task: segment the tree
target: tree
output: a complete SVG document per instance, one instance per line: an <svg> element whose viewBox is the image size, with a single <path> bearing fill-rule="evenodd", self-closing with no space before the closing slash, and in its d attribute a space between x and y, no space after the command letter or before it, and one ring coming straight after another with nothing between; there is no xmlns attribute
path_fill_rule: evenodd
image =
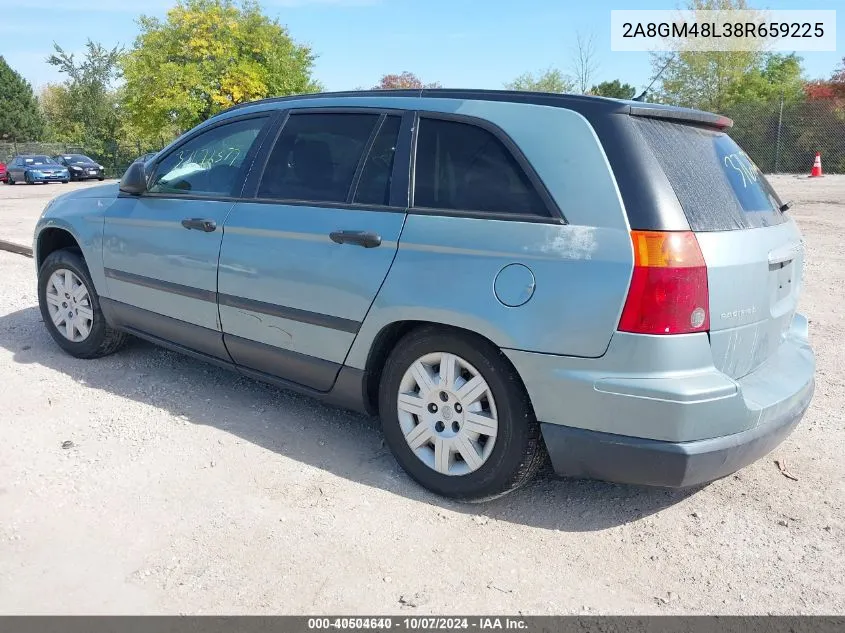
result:
<svg viewBox="0 0 845 633"><path fill-rule="evenodd" d="M727 85L724 92L728 105L738 103L772 101L783 99L787 102L803 100L804 96L804 81L802 75L801 58L793 54L773 54L765 53L760 55L756 65L742 76L740 81Z"/></svg>
<svg viewBox="0 0 845 633"><path fill-rule="evenodd" d="M685 50L680 43L679 48L673 52L653 55L652 64L657 74L663 68L657 93L658 100L666 103L721 112L737 103L778 99L801 99L802 87L800 58L794 55L771 54L761 50L701 51ZM748 10L746 0L690 0L688 8L692 10Z"/></svg>
<svg viewBox="0 0 845 633"><path fill-rule="evenodd" d="M536 75L530 72L525 73L517 77L512 81L505 84L505 89L512 90L557 93L564 93L571 92L575 85L574 81L560 70L555 68L550 68Z"/></svg>
<svg viewBox="0 0 845 633"><path fill-rule="evenodd" d="M841 64L836 70L831 78L831 82L845 85L845 57L843 57Z"/></svg>
<svg viewBox="0 0 845 633"><path fill-rule="evenodd" d="M55 52L46 61L68 77L61 85L48 85L42 92L42 108L47 118L51 133L57 140L81 145L94 154L103 155L116 139L120 124L117 97L112 83L119 77L118 61L122 51L119 47L108 49L88 39L84 57L78 61L73 54L68 54L59 45L54 43Z"/></svg>
<svg viewBox="0 0 845 633"><path fill-rule="evenodd" d="M245 0L238 5L232 0L180 0L168 13L165 21L144 15L139 18L140 33L132 49L121 59L125 82L123 103L132 126L147 137L171 136L188 129L232 105L266 97L319 91L320 86L312 77L315 55L309 46L296 43L280 23L264 15L256 1Z"/></svg>
<svg viewBox="0 0 845 633"><path fill-rule="evenodd" d="M594 34L584 36L579 31L576 35L576 44L573 59L573 73L575 80L575 85L581 94L586 93L594 75L598 68L598 64L596 60Z"/></svg>
<svg viewBox="0 0 845 633"><path fill-rule="evenodd" d="M806 83L804 87L805 95L807 99L812 101L821 100L835 100L840 101L845 100L845 58L843 58L841 66L836 69L829 80L817 80Z"/></svg>
<svg viewBox="0 0 845 633"><path fill-rule="evenodd" d="M76 143L76 139L80 138L84 135L81 124L73 117L73 106L69 91L65 84L48 83L41 90L38 96L38 101L46 122L45 136L47 140L69 143Z"/></svg>
<svg viewBox="0 0 845 633"><path fill-rule="evenodd" d="M618 78L612 81L606 81L594 86L590 89L589 94L620 99L632 99L636 93L636 87L626 83L622 84Z"/></svg>
<svg viewBox="0 0 845 633"><path fill-rule="evenodd" d="M377 85L373 86L372 90L405 89L439 88L443 86L436 82L425 84L414 74L408 71L405 71L400 74L387 74L383 76Z"/></svg>
<svg viewBox="0 0 845 633"><path fill-rule="evenodd" d="M4 58L0 55L0 139L7 137L13 140L40 140L44 130L44 122L30 84L7 64Z"/></svg>

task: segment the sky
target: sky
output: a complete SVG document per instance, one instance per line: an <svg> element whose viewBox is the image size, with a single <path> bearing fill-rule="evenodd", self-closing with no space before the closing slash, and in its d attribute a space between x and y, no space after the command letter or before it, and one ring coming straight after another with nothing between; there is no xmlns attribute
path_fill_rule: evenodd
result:
<svg viewBox="0 0 845 633"><path fill-rule="evenodd" d="M593 83L617 78L643 89L653 76L648 53L610 51L610 9L677 9L678 0L364 0L262 0L265 12L287 26L294 40L310 44L318 55L314 75L328 91L373 87L383 74L412 71L425 82L438 82L449 88L499 88L525 71L537 72L553 66L570 73L576 33L594 36L597 67ZM48 83L63 79L45 60L55 42L70 52L82 51L88 38L108 46L131 46L138 32L136 21L139 13L163 17L176 0L50 0L36 12L6 10L0 18L0 54L37 89ZM841 0L752 0L749 4L758 9L828 9L842 7L837 13L837 52L800 53L808 78L828 78L845 56L845 2Z"/></svg>

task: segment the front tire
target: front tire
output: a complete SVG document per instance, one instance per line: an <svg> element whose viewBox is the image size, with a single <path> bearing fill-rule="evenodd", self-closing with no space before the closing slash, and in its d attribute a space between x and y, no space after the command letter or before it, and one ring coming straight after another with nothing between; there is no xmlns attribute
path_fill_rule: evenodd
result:
<svg viewBox="0 0 845 633"><path fill-rule="evenodd" d="M74 357L86 359L102 357L116 351L125 343L126 335L108 325L100 307L100 302L84 260L75 250L63 249L51 253L40 267L38 279L38 293L39 305L43 320L51 336L62 349Z"/></svg>
<svg viewBox="0 0 845 633"><path fill-rule="evenodd" d="M447 497L469 501L481 501L498 497L527 483L541 467L545 456L539 425L519 376L500 350L480 337L428 325L404 336L389 356L382 375L379 397L380 416L386 441L400 465L415 481L433 492Z"/></svg>

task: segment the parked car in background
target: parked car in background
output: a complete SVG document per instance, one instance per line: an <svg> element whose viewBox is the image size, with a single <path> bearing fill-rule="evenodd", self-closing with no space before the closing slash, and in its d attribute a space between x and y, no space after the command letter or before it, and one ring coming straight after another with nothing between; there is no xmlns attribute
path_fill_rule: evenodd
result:
<svg viewBox="0 0 845 633"><path fill-rule="evenodd" d="M40 308L46 328L60 347L78 358L95 358L118 350L127 332L268 382L380 416L387 444L409 476L439 495L475 500L495 497L527 482L549 456L558 474L645 485L688 487L726 476L770 452L798 425L813 396L815 359L808 340L808 320L796 311L802 283L804 248L798 227L764 176L727 133L731 120L707 112L596 97L465 90L408 90L282 98L237 106L205 122L144 163L132 163L119 185L72 192L53 201L36 225L34 242Z"/></svg>
<svg viewBox="0 0 845 633"><path fill-rule="evenodd" d="M67 168L45 155L18 155L7 166L7 183L13 185L22 182L29 184L57 182L68 183L71 177Z"/></svg>
<svg viewBox="0 0 845 633"><path fill-rule="evenodd" d="M54 157L54 161L68 168L71 180L82 181L82 180L95 179L102 181L105 179L104 167L89 157L81 154L62 154Z"/></svg>
<svg viewBox="0 0 845 633"><path fill-rule="evenodd" d="M0 163L0 182L4 182L5 184L7 177L7 172L5 163L1 162Z"/></svg>

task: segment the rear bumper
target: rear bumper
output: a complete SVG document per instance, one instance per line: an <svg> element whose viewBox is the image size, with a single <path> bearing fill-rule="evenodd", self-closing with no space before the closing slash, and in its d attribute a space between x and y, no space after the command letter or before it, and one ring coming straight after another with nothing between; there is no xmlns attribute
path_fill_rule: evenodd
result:
<svg viewBox="0 0 845 633"><path fill-rule="evenodd" d="M737 434L690 442L670 442L630 437L545 423L541 425L544 439L556 472L560 475L642 485L681 488L703 484L729 475L752 463L769 453L791 433L803 416L812 398L814 387L813 382L791 409L782 411L765 424Z"/></svg>
<svg viewBox="0 0 845 633"><path fill-rule="evenodd" d="M714 368L707 334L655 337L615 334L604 358L578 359L506 350L528 390L556 472L566 476L588 477L625 483L673 487L692 486L724 477L767 454L788 436L806 412L814 392L815 358L807 339L807 321L798 314L776 353L751 373L736 381Z"/></svg>

